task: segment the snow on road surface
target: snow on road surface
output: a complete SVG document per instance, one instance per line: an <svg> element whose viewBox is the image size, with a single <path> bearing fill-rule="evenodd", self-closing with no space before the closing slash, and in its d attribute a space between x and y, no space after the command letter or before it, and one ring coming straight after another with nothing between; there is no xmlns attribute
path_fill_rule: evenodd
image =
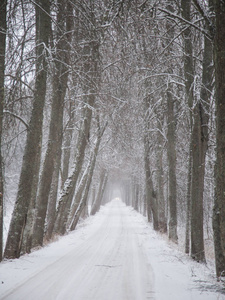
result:
<svg viewBox="0 0 225 300"><path fill-rule="evenodd" d="M0 299L22 300L71 300L143 300L147 299L164 300L191 300L202 299L206 300L225 299L225 295L221 294L214 278L209 276L212 271L205 266L195 263L182 253L167 245L165 241L153 231L143 216L134 211L131 207L127 207L117 198L102 208L98 214L89 218L74 232L39 250L15 260L5 261L0 264Z"/></svg>

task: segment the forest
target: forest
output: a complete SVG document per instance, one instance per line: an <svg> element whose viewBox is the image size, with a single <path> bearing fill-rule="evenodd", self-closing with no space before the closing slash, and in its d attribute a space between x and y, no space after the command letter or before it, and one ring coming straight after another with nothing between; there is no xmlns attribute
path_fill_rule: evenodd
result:
<svg viewBox="0 0 225 300"><path fill-rule="evenodd" d="M215 258L216 273L219 280L225 275L225 0L219 0L9 0L0 0L0 256L1 260L17 258L75 229L79 221L98 212L101 205L116 197L121 198L125 203L144 215L156 231L166 234L173 243L182 243L183 251L198 263L206 263L209 254ZM11 216L9 228L5 229L5 220Z"/></svg>

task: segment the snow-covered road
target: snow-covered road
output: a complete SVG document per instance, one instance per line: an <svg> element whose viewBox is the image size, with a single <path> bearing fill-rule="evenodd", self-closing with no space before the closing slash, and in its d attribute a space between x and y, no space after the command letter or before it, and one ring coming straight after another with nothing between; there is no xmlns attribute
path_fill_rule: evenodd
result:
<svg viewBox="0 0 225 300"><path fill-rule="evenodd" d="M44 248L29 255L24 256L17 260L5 262L0 265L0 299L22 300L48 300L52 299L71 300L112 300L136 300L155 299L159 300L194 299L225 299L223 295L201 289L193 278L194 264L184 261L181 253L168 247L162 239L161 241L148 225L143 217L125 205L119 200L115 200L101 209L100 213L87 221L85 226L81 226L75 232Z"/></svg>

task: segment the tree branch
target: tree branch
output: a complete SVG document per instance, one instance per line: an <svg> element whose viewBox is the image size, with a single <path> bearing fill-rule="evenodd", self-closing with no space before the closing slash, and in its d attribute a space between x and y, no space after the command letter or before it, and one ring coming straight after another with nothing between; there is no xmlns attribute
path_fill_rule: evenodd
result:
<svg viewBox="0 0 225 300"><path fill-rule="evenodd" d="M202 16L204 19L208 28L209 33L210 31L211 38L213 38L215 30L214 32L214 26L207 13L200 3L199 2L198 0L193 0L193 2L196 8Z"/></svg>
<svg viewBox="0 0 225 300"><path fill-rule="evenodd" d="M158 7L159 11L166 13L167 15L177 19L186 24L187 24L192 27L206 35L209 39L212 39L211 32L210 32L207 30L205 30L201 28L193 23L188 21L180 16L176 14L171 12L168 10L160 8L159 9Z"/></svg>
<svg viewBox="0 0 225 300"><path fill-rule="evenodd" d="M29 126L24 119L17 115L12 112L8 111L9 110L4 110L3 113L6 113L11 115L21 121L25 126L28 131L29 127Z"/></svg>

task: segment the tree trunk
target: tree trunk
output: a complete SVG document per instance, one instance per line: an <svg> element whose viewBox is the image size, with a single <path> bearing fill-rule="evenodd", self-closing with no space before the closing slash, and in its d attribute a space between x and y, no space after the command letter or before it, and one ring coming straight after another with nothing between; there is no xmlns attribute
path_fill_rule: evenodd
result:
<svg viewBox="0 0 225 300"><path fill-rule="evenodd" d="M151 214L152 212L153 222L153 226L154 230L158 231L159 230L158 213L158 206L157 204L155 192L153 188L153 184L151 176L150 164L149 153L149 146L148 137L145 136L144 141L144 153L145 173L145 177L146 185L145 183L146 194L147 212L148 222L152 221L151 220Z"/></svg>
<svg viewBox="0 0 225 300"><path fill-rule="evenodd" d="M92 206L95 200L96 194L96 187L94 186L92 186L92 196L91 201L92 199L91 203L91 207Z"/></svg>
<svg viewBox="0 0 225 300"><path fill-rule="evenodd" d="M214 245L215 249L216 272L218 277L225 276L225 183L225 119L224 120L225 113L225 40L225 8L224 1L218 0L214 0L216 21L215 27L214 50L215 73L216 85L216 154L215 177L215 198L213 214Z"/></svg>
<svg viewBox="0 0 225 300"><path fill-rule="evenodd" d="M192 229L191 231L192 235L191 244L192 246L191 251L191 255L195 260L200 261L205 261L204 241L203 206L204 178L205 172L205 162L206 154L208 146L208 132L209 110L209 105L212 89L212 79L213 75L212 60L212 44L210 40L205 37L205 45L203 61L202 87L200 96L201 98L194 111L194 123L192 139L193 170L192 179L192 212L191 225Z"/></svg>
<svg viewBox="0 0 225 300"><path fill-rule="evenodd" d="M98 135L97 140L94 151L93 152L93 157L90 158L89 164L86 170L85 170L75 194L74 199L74 201L71 207L69 219L68 217L68 223L67 228L69 228L73 219L74 219L74 215L75 215L80 203L83 195L87 186L88 178L89 176L93 176L94 168L97 156L98 153L101 140L101 138L105 130L106 126L105 126L101 132L100 127L98 129ZM93 199L92 205L94 204L95 200L95 189L93 189Z"/></svg>
<svg viewBox="0 0 225 300"><path fill-rule="evenodd" d="M64 234L66 230L66 226L68 219L77 181L81 170L85 155L85 150L87 145L89 141L89 137L91 125L92 114L92 110L94 106L96 94L99 85L100 75L99 44L96 40L95 32L92 32L90 38L94 38L91 40L84 46L83 53L84 64L83 68L84 78L82 87L85 95L84 98L85 106L83 119L83 123L80 129L77 145L77 149L75 157L74 169L71 176L67 180L64 185L64 186L59 203L54 231L57 234Z"/></svg>
<svg viewBox="0 0 225 300"><path fill-rule="evenodd" d="M50 2L46 0L38 0L35 5L36 13L36 69L36 74L34 98L32 113L28 131L25 149L17 196L15 205L10 225L4 256L7 258L15 258L20 256L20 252L24 228L26 224L27 214L32 192L33 178L38 175L34 173L36 170L34 162L39 155L41 149L40 149L42 133L43 111L45 100L47 72L47 64L45 50L48 46L48 41L50 30Z"/></svg>
<svg viewBox="0 0 225 300"><path fill-rule="evenodd" d="M32 246L34 247L38 246L42 246L43 242L46 215L50 191L54 169L57 163L55 159L60 159L59 154L61 154L63 127L63 116L64 100L66 92L68 77L68 69L71 40L71 34L72 24L70 16L72 7L68 1L60 0L58 4L57 27L58 28L57 37L58 43L56 49L55 69L55 73L53 76L53 88L52 107L48 143L43 168L40 180L40 185L38 193L36 209L36 217L34 227ZM64 25L66 19L67 24L66 29ZM64 35L62 38L62 31ZM67 1L67 7L65 6Z"/></svg>
<svg viewBox="0 0 225 300"><path fill-rule="evenodd" d="M177 242L178 238L177 233L177 205L176 201L177 193L176 170L176 123L174 109L174 101L172 91L172 87L170 83L168 83L168 87L166 92L167 104L167 125L168 129L167 134L167 151L169 183L169 193L168 197L169 211L169 222L168 233L169 237L172 241ZM167 53L168 57L172 52L172 45L171 43L174 37L174 28L171 20L167 20ZM167 11L175 12L173 7L174 1L170 0L167 3ZM169 66L167 70L168 74L173 74L172 66Z"/></svg>
<svg viewBox="0 0 225 300"><path fill-rule="evenodd" d="M130 183L128 182L126 183L125 194L126 198L125 202L128 207L130 205L131 193Z"/></svg>
<svg viewBox="0 0 225 300"><path fill-rule="evenodd" d="M24 230L21 249L21 254L30 253L32 246L33 229L35 217L35 209L37 192L39 180L39 175L41 159L41 152L40 150L37 156L36 155L36 160L34 163L35 171L34 173L36 174L33 179L31 195L31 197L28 210L26 224ZM41 144L40 147L41 149Z"/></svg>
<svg viewBox="0 0 225 300"><path fill-rule="evenodd" d="M51 191L49 197L47 212L46 221L47 219L46 226L46 230L44 238L48 241L52 238L52 234L53 232L56 214L56 207L58 191L59 179L59 172L61 164L61 153L59 153L58 156L59 156L56 163L53 175L51 187Z"/></svg>
<svg viewBox="0 0 225 300"><path fill-rule="evenodd" d="M203 184L201 176L201 168L204 168L201 164L202 160L200 149L201 145L201 130L199 110L198 104L194 110L193 117L194 115L194 124L192 134L192 158L193 156L192 165L192 175L191 206L191 257L197 261L205 261L204 245L203 230L203 197L201 197L201 192L203 195Z"/></svg>
<svg viewBox="0 0 225 300"><path fill-rule="evenodd" d="M191 199L192 167L192 144L191 140L193 125L192 109L194 100L193 89L194 74L193 55L193 50L191 37L192 35L191 28L185 23L186 28L183 33L184 41L184 69L185 83L185 87L187 102L189 109L190 138L189 153L188 171L187 186L187 193L186 204L187 202L186 211L186 224L185 247L185 252L189 254L190 248L190 228L191 206ZM182 13L182 17L186 20L190 22L191 20L190 14L191 2L190 0L182 0L181 3Z"/></svg>
<svg viewBox="0 0 225 300"><path fill-rule="evenodd" d="M146 192L144 192L143 199L143 216L146 217L147 213L147 205L146 196Z"/></svg>
<svg viewBox="0 0 225 300"><path fill-rule="evenodd" d="M93 175L97 157L102 136L104 133L106 127L106 125L100 133L100 129L99 128L98 135L98 136L94 151L93 150L93 154L90 160L90 163L88 167L88 172L86 173L87 175L85 182L85 186L83 190L82 196L81 198L78 206L76 206L76 212L73 214L71 219L70 230L74 230L77 224L81 213L84 208L87 204L87 199L91 183Z"/></svg>
<svg viewBox="0 0 225 300"><path fill-rule="evenodd" d="M131 197L130 202L131 200L131 205L134 209L135 197L135 178L132 174L131 179Z"/></svg>
<svg viewBox="0 0 225 300"><path fill-rule="evenodd" d="M85 204L85 205L80 215L80 219L86 219L89 215L88 211L88 207L87 200Z"/></svg>
<svg viewBox="0 0 225 300"><path fill-rule="evenodd" d="M75 230L76 227L79 220L81 214L85 207L87 203L87 199L90 185L89 184L89 180L93 179L90 177L92 176L88 176L88 180L83 194L80 202L78 206L72 222L71 225L70 229L71 231Z"/></svg>
<svg viewBox="0 0 225 300"><path fill-rule="evenodd" d="M192 132L191 137L191 156L190 158L192 162L191 191L191 257L198 261L205 261L204 246L203 223L203 197L204 185L205 163L205 158L207 149L208 139L209 104L212 88L212 44L210 40L205 37L203 62L202 83L200 101L195 106L193 110L193 87L194 75L192 52L191 30L189 26L184 32L185 44L185 65L186 89L190 111L190 118ZM190 22L190 10L191 0L187 1L182 1L183 18ZM194 120L194 124L192 124L192 117ZM192 109L194 114L191 113Z"/></svg>
<svg viewBox="0 0 225 300"><path fill-rule="evenodd" d="M7 0L2 0L0 6L0 261L2 260L3 252L3 212L4 208L3 201L4 190L3 181L4 183L3 176L3 171L2 150L2 136L3 118L4 96L4 87L5 65L5 59L6 41L7 19L6 21L7 11Z"/></svg>
<svg viewBox="0 0 225 300"><path fill-rule="evenodd" d="M170 90L168 90L167 93L167 118L168 116L167 123L168 128L167 137L168 140L167 145L168 166L169 178L169 193L168 197L169 209L169 237L172 241L177 242L178 239L177 234L177 214L176 191L176 185L177 187L176 178L176 149L175 126L174 105L174 101Z"/></svg>
<svg viewBox="0 0 225 300"><path fill-rule="evenodd" d="M90 164L89 165L86 170L85 170L83 175L80 181L78 188L77 188L75 193L74 200L71 206L70 213L68 220L67 228L69 228L76 212L79 205L81 201L82 195L84 192L86 185L89 174ZM91 163L91 159L90 157L90 161Z"/></svg>
<svg viewBox="0 0 225 300"><path fill-rule="evenodd" d="M63 187L65 182L68 177L69 173L69 167L71 152L71 144L74 128L75 119L74 112L75 107L74 102L74 100L73 99L70 103L69 117L69 121L66 127L64 136L63 151L62 173L61 175L62 189Z"/></svg>
<svg viewBox="0 0 225 300"><path fill-rule="evenodd" d="M135 195L134 208L138 213L139 209L139 183L136 183L135 186Z"/></svg>
<svg viewBox="0 0 225 300"><path fill-rule="evenodd" d="M87 147L88 140L91 124L92 114L92 110L87 105L85 109L84 119L83 123L80 129L78 138L76 155L75 160L74 167L73 171L71 175L66 181L63 188L60 199L59 198L59 203L56 216L56 221L54 227L54 234L58 234L63 235L66 231L66 226L68 221L69 213L73 199L74 194L77 182L82 166L84 160L86 145ZM90 107L91 105L92 107L94 102L92 98L92 103L89 102Z"/></svg>
<svg viewBox="0 0 225 300"><path fill-rule="evenodd" d="M157 190L158 210L159 226L159 230L164 233L168 232L167 231L167 220L165 210L164 188L164 184L163 165L163 147L162 128L161 123L162 125L162 120L158 119L157 124L158 128L157 139L157 166Z"/></svg>
<svg viewBox="0 0 225 300"><path fill-rule="evenodd" d="M190 253L190 225L191 207L191 187L192 169L192 159L191 148L191 144L190 142L189 151L189 158L188 169L187 188L186 208L186 219L185 238L185 253L188 254Z"/></svg>
<svg viewBox="0 0 225 300"><path fill-rule="evenodd" d="M192 179L193 156L192 147L192 141L193 121L193 117L192 113L194 98L193 90L194 86L193 87L194 75L193 55L192 38L192 32L190 27L185 23L186 28L183 33L184 41L184 69L185 83L185 87L187 102L189 109L190 136L189 157L188 177L187 184L187 195L186 204L187 202L186 210L187 208L186 215L186 231L185 252L189 254L190 246L190 229L191 207ZM190 17L191 9L191 0L181 0L182 13L182 17L189 22L191 21L191 15Z"/></svg>
<svg viewBox="0 0 225 300"><path fill-rule="evenodd" d="M108 178L108 174L106 170L104 170L106 169L102 170L100 177L100 181L97 195L94 203L91 209L90 215L95 215L99 210L102 202L103 194L105 190L106 185Z"/></svg>

